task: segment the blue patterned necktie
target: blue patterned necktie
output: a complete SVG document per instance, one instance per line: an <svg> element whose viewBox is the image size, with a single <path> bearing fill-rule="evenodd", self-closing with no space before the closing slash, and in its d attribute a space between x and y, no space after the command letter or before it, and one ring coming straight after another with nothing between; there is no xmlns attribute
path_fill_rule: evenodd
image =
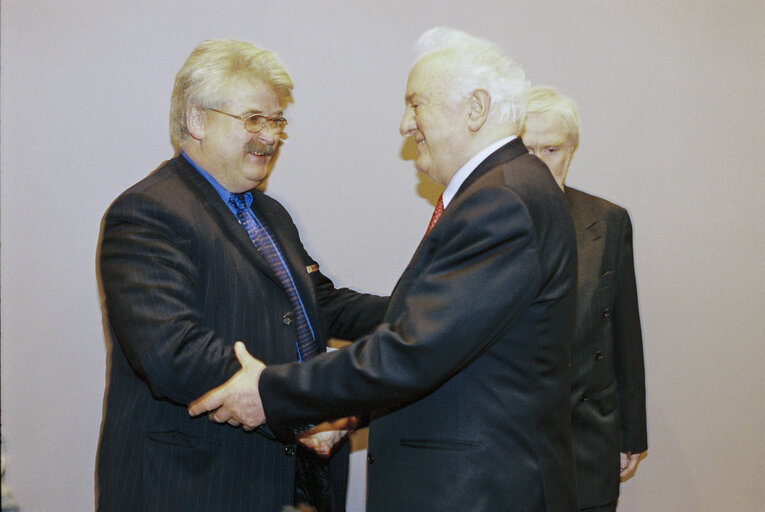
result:
<svg viewBox="0 0 765 512"><path fill-rule="evenodd" d="M229 198L229 203L235 207L237 218L246 231L258 251L265 259L280 281L288 297L295 320L298 337L297 345L299 358L302 362L318 354L318 348L313 336L311 327L291 275L273 239L266 226L260 222L251 209L247 207L244 194L238 193L232 193Z"/></svg>

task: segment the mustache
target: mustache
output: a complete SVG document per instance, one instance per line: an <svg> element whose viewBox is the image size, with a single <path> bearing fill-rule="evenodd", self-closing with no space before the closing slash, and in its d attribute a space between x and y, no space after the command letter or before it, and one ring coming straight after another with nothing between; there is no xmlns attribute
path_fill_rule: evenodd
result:
<svg viewBox="0 0 765 512"><path fill-rule="evenodd" d="M276 144L271 144L265 143L258 141L250 141L244 148L246 154L254 154L262 156L272 156L276 149Z"/></svg>

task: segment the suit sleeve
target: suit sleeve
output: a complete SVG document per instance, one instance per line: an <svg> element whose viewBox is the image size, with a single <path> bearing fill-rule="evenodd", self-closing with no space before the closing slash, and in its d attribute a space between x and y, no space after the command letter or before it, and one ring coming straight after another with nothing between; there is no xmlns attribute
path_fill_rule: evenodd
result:
<svg viewBox="0 0 765 512"><path fill-rule="evenodd" d="M629 216L624 210L620 220L619 243L617 258L617 294L614 309L614 335L615 369L619 400L619 415L621 430L621 451L637 453L647 450L645 391L644 360L634 266L632 240L632 228Z"/></svg>
<svg viewBox="0 0 765 512"><path fill-rule="evenodd" d="M317 291L318 303L321 311L323 323L327 329L328 337L350 340L356 339L370 333L374 328L382 322L389 298L369 294L361 293L345 288L336 289L331 280L320 273Z"/></svg>
<svg viewBox="0 0 765 512"><path fill-rule="evenodd" d="M325 336L346 339L354 339L367 334L381 322L388 302L387 298L374 295L361 293L345 288L337 289L329 278L320 272L314 272L305 276L306 283L311 282ZM270 226L278 232L283 244L282 249L296 256L293 271L306 273L301 267L318 267L318 263L308 254L302 242L297 228L291 216L281 203L263 194L256 194L258 211L265 213Z"/></svg>
<svg viewBox="0 0 765 512"><path fill-rule="evenodd" d="M109 321L117 344L113 349L122 350L133 369L148 385L154 395L184 405L232 376L239 366L233 354L231 343L224 343L204 320L202 301L198 289L202 263L194 257L195 233L188 219L181 218L163 205L141 194L131 194L117 199L106 215L99 258L101 279Z"/></svg>
<svg viewBox="0 0 765 512"><path fill-rule="evenodd" d="M473 195L461 205L460 214L442 234L425 241L417 251L433 251L430 255L418 258L417 254L397 285L406 289L398 294L394 291L386 320L370 335L343 349L317 357L304 363L268 367L260 378L260 391L269 424L281 439L289 440L302 425L353 414L360 416L375 409L405 405L433 391L477 357L495 341L495 335L527 308L540 288L539 256L530 218L524 204L507 188L489 188ZM506 283L515 283L512 290L507 290ZM491 300L475 301L477 295Z"/></svg>

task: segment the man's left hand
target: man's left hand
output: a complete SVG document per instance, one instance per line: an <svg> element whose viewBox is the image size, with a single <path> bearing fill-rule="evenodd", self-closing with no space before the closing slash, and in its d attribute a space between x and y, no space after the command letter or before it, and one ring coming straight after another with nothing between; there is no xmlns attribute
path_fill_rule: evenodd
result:
<svg viewBox="0 0 765 512"><path fill-rule="evenodd" d="M343 443L352 432L358 428L359 422L358 418L354 417L346 417L330 422L326 422L316 426L309 430L305 431L296 437L299 443L303 446L321 456L326 457L330 456L335 447Z"/></svg>
<svg viewBox="0 0 765 512"><path fill-rule="evenodd" d="M633 476L637 468L639 461L645 456L647 452L637 453L631 453L621 453L621 460L620 477L621 481L625 481Z"/></svg>
<svg viewBox="0 0 765 512"><path fill-rule="evenodd" d="M261 374L266 367L261 361L251 356L242 342L238 341L234 346L235 354L242 367L238 372L225 383L199 397L189 405L188 411L191 416L197 416L209 411L208 417L213 421L220 423L228 423L235 427L242 426L248 431L265 423L266 419L258 388L258 382Z"/></svg>

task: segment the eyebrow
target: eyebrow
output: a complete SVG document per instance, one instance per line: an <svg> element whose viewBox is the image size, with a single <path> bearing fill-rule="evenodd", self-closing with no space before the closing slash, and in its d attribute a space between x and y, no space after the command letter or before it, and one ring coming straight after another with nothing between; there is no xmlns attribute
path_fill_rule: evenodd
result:
<svg viewBox="0 0 765 512"><path fill-rule="evenodd" d="M421 95L418 94L420 93L413 92L405 96L405 103L410 103L416 98Z"/></svg>
<svg viewBox="0 0 765 512"><path fill-rule="evenodd" d="M266 115L262 110L256 109L250 109L239 115L245 117L249 117L255 115L260 115L266 117L283 117L284 111L282 110L278 111L272 115Z"/></svg>

